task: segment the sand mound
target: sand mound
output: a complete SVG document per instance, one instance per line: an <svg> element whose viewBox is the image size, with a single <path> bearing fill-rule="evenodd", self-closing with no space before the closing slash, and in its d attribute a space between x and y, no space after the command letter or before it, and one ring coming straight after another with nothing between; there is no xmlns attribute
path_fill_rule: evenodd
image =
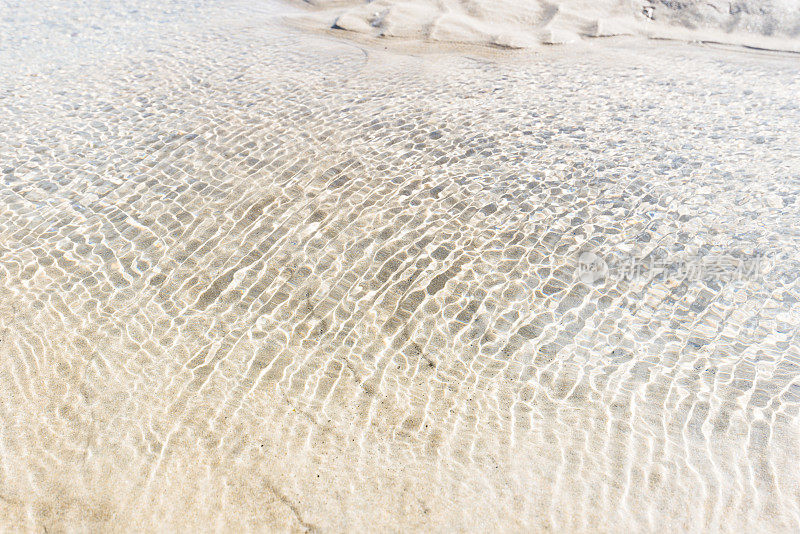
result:
<svg viewBox="0 0 800 534"><path fill-rule="evenodd" d="M716 0L650 0L643 9L645 14L657 20L693 29L715 29L730 33L737 32L751 33L766 36L781 36L797 38L800 34L800 3L796 0L740 0L736 1Z"/></svg>
<svg viewBox="0 0 800 534"><path fill-rule="evenodd" d="M313 0L308 3L331 10L329 21L334 28L377 37L390 37L440 42L480 44L514 48L526 48L542 44L565 44L589 37L603 37L626 34L697 40L707 40L782 49L797 49L797 38L800 33L800 2L793 0L743 0L735 1L711 0L557 0L550 2L543 0L379 0L371 1Z"/></svg>

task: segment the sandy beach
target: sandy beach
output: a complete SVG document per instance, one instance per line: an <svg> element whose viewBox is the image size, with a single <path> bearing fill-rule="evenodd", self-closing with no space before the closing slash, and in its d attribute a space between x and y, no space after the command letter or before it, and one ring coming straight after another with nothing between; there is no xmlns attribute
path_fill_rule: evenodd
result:
<svg viewBox="0 0 800 534"><path fill-rule="evenodd" d="M0 530L11 532L331 531L794 532L800 530L800 110L800 55L628 34L546 47L539 40L519 50L480 40L438 42L429 35L384 36L379 23L363 31L329 28L352 4L315 7L269 0L41 1L0 3L0 506Z"/></svg>
<svg viewBox="0 0 800 534"><path fill-rule="evenodd" d="M549 45L574 44L581 41L619 36L637 36L652 39L725 44L761 49L800 52L800 3L792 0L432 0L293 0L297 6L314 6L312 11L299 18L311 27L322 28L332 27L353 37L357 36L442 44L469 44L511 49L533 49Z"/></svg>

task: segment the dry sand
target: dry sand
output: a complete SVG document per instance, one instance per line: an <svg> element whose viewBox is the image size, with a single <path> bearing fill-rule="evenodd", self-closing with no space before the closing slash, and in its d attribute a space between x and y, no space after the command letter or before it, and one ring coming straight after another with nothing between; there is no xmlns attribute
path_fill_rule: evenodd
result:
<svg viewBox="0 0 800 534"><path fill-rule="evenodd" d="M317 25L377 37L396 38L443 43L466 43L511 48L534 48L543 44L569 44L585 39L623 35L634 35L665 39L709 41L770 49L800 51L800 2L793 0L741 0L732 2L719 0L380 0L312 0L310 4L324 10L312 18Z"/></svg>

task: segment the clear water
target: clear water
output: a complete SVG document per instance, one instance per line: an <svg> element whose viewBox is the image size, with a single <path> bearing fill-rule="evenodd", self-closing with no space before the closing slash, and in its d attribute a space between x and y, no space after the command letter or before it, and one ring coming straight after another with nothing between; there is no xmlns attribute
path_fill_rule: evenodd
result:
<svg viewBox="0 0 800 534"><path fill-rule="evenodd" d="M275 2L2 2L0 29L0 522L4 529L435 530L690 531L796 531L800 526L800 344L798 192L800 188L800 64L796 59L667 44L614 42L575 54L561 49L525 56L406 55L292 31L277 16L289 8ZM610 268L587 280L580 255L589 252ZM725 266L759 258L742 276ZM679 269L654 272L653 259Z"/></svg>

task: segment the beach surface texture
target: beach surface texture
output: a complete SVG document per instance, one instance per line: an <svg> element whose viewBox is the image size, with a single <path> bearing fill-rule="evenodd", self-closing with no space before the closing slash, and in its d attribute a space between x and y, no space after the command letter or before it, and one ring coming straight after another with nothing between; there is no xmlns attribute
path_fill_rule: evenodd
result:
<svg viewBox="0 0 800 534"><path fill-rule="evenodd" d="M800 1L789 0L480 0L305 0L308 4L321 8L329 8L318 19L321 24L364 35L447 43L464 43L513 48L530 48L545 44L569 44L584 39L629 35L645 36L654 38L720 42L762 48L799 51L800 30Z"/></svg>
<svg viewBox="0 0 800 534"><path fill-rule="evenodd" d="M796 55L635 36L584 41L585 10L573 18L567 1L551 12L554 21L581 37L576 43L512 51L493 47L408 53L389 45L395 39L334 29L312 32L297 22L304 16L378 33L400 27L426 47L439 30L414 27L451 4L389 3L312 7L256 0L0 0L0 530L4 532L492 531L563 532L797 532L800 528L800 110L800 63ZM543 21L542 2L525 9L487 2L458 3L458 18L478 36L500 27L527 35ZM736 20L766 34L769 15L744 12ZM642 16L617 3L604 11L629 22ZM674 2L660 2L653 16L680 17ZM774 35L792 33L791 20L775 16ZM690 3L686 17L706 8Z"/></svg>

